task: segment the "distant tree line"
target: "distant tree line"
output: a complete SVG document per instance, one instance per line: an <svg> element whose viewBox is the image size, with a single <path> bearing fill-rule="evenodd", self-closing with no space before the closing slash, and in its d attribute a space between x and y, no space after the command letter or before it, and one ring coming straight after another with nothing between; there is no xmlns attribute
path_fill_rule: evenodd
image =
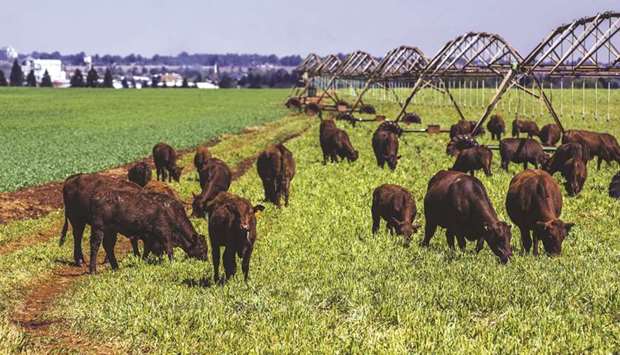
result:
<svg viewBox="0 0 620 355"><path fill-rule="evenodd" d="M243 54L190 54L183 52L175 56L157 55L150 57L143 56L138 54L130 54L126 56L114 55L92 55L93 65L100 66L123 65L147 65L189 66L193 65L212 66L216 64L220 66L243 66L272 65L287 66L291 67L299 65L303 59L298 55L294 55L279 57L275 55ZM81 65L86 54L82 52L74 54L62 54L57 51L49 53L35 51L29 55L36 59L59 59L68 64L75 65Z"/></svg>

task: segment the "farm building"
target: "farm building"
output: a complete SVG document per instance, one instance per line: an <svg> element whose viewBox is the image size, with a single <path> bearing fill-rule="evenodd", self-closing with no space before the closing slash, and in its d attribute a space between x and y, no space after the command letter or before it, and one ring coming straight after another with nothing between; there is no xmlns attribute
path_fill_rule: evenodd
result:
<svg viewBox="0 0 620 355"><path fill-rule="evenodd" d="M61 60L49 59L39 59L27 58L22 64L22 71L25 73L31 72L29 71L34 70L35 77L38 83L41 81L46 70L48 72L55 86L62 86L68 83L68 81L66 73L63 69Z"/></svg>

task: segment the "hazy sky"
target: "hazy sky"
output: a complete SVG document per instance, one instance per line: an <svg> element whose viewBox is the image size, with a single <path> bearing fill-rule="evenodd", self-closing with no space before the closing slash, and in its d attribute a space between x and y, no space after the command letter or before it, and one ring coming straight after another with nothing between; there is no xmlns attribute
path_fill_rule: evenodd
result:
<svg viewBox="0 0 620 355"><path fill-rule="evenodd" d="M64 53L86 52L90 54L176 54L182 51L218 53L233 52L286 55L291 54L346 52L362 49L379 56L402 44L418 46L430 57L447 41L466 31L484 31L499 33L525 55L552 29L575 18L592 15L603 10L620 10L620 0L480 0L476 1L410 0L296 0L218 0L107 0L103 1L51 0L6 0L0 8L0 46L12 45L20 52L59 50Z"/></svg>

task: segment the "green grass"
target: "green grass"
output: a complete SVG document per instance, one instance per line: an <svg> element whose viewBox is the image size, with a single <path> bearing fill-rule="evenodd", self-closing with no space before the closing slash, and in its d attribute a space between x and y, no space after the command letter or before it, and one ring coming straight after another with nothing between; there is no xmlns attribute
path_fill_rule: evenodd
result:
<svg viewBox="0 0 620 355"><path fill-rule="evenodd" d="M286 90L108 90L98 89L69 90L15 89L0 89L0 152L4 153L0 166L0 191L9 191L54 180L60 180L76 172L91 172L130 162L151 154L152 146L163 140L176 148L186 148L211 139L223 133L234 133L245 127L270 121L283 117L282 99Z"/></svg>
<svg viewBox="0 0 620 355"><path fill-rule="evenodd" d="M411 190L418 205L418 223L424 223L422 202L429 178L439 170L450 167L453 160L444 154L447 136L407 135L401 140L401 160L395 173L377 168L369 145L374 124L346 127L356 148L360 149L360 159L353 164L322 165L316 124L309 132L287 144L297 160L297 174L292 184L291 206L279 210L269 204L258 220L259 237L252 260L249 285L244 284L240 276L224 287L190 287L184 282L213 276L211 263L186 260L180 255L174 263L146 264L132 258L122 261L119 272L106 272L83 280L59 302L54 312L68 318L73 330L99 339L111 337L125 339L133 352L178 353L315 353L354 352L361 353L446 352L543 353L607 353L620 351L620 263L619 204L607 197L607 185L618 166L595 170L592 163L584 190L577 198L564 197L563 220L578 223L565 242L561 258L522 256L518 229L513 228L514 259L502 267L487 247L477 256L469 243L467 253L449 251L441 228L426 250L416 244L403 249L400 238L387 235L383 227L377 236L371 236L370 208L372 189L383 183L398 183ZM508 220L503 204L510 179L520 168L513 164L509 173L500 172L498 155L494 155L493 177L480 176L501 219ZM258 203L262 198L260 181L254 169L232 185L232 191ZM620 137L620 122L573 119L565 118L565 126L609 131ZM426 123L452 124L456 116L451 109L418 108ZM192 190L197 182L184 179L179 189ZM193 220L201 233L207 234L206 221ZM389 116L395 114L395 106L384 106ZM413 237L419 242L421 232Z"/></svg>

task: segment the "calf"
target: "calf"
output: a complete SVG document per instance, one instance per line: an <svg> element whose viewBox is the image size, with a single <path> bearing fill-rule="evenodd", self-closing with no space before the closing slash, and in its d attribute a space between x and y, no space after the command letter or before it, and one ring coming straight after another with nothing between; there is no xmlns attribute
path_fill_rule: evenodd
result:
<svg viewBox="0 0 620 355"><path fill-rule="evenodd" d="M541 141L544 146L555 146L561 138L561 131L560 127L556 124L548 124L543 126L539 133L539 137Z"/></svg>
<svg viewBox="0 0 620 355"><path fill-rule="evenodd" d="M609 186L609 196L616 199L620 199L620 172L616 174L615 174L612 179Z"/></svg>
<svg viewBox="0 0 620 355"><path fill-rule="evenodd" d="M255 214L265 208L261 205L252 206L248 200L226 192L220 194L208 204L208 225L214 269L214 282L224 283L236 274L236 265L235 254L242 259L242 269L245 281L248 281L250 260L255 242L257 238ZM223 264L225 271L225 279L219 280L220 247L225 247Z"/></svg>
<svg viewBox="0 0 620 355"><path fill-rule="evenodd" d="M501 140L501 136L505 133L505 123L503 119L500 115L497 114L492 116L487 124L487 128L488 130L491 134L491 138L494 139Z"/></svg>
<svg viewBox="0 0 620 355"><path fill-rule="evenodd" d="M371 210L373 223L372 228L372 233L375 234L379 229L381 217L387 223L386 227L390 233L404 236L404 242L405 246L410 245L411 235L417 232L419 225L413 224L417 212L415 202L410 192L401 186L389 184L385 184L378 187L374 190Z"/></svg>
<svg viewBox="0 0 620 355"><path fill-rule="evenodd" d="M111 177L97 174L77 174L71 176L66 179L63 185L63 196L65 219L60 238L59 244L63 245L65 241L69 225L71 225L74 239L74 246L73 251L74 261L77 266L81 266L84 261L82 246L83 233L86 225L92 225L89 212L91 209L92 198L96 192L111 189L123 189L131 191L140 191L142 187L130 181L115 179Z"/></svg>
<svg viewBox="0 0 620 355"><path fill-rule="evenodd" d="M277 144L269 147L263 152L259 156L257 160L257 166L258 174L261 179L263 184L265 200L273 203L279 207L280 205L281 196L284 194L285 206L288 206L291 181L295 175L296 165L292 152L286 148L283 144Z"/></svg>
<svg viewBox="0 0 620 355"><path fill-rule="evenodd" d="M475 147L479 145L477 141L469 135L457 135L451 139L447 146L446 150L446 154L453 156L457 156L460 151L470 148Z"/></svg>
<svg viewBox="0 0 620 355"><path fill-rule="evenodd" d="M192 210L192 216L201 218L205 215L207 203L214 198L221 192L228 191L232 180L232 172L225 162L216 158L210 158L204 163L199 171L200 185L202 190L199 195L193 195Z"/></svg>
<svg viewBox="0 0 620 355"><path fill-rule="evenodd" d="M609 164L612 160L620 163L620 147L615 137L609 134L580 130L567 130L562 137L562 143L579 143L587 147L590 159L596 156L598 158L597 165L597 169L599 169L603 160Z"/></svg>
<svg viewBox="0 0 620 355"><path fill-rule="evenodd" d="M492 151L486 146L477 146L460 151L451 170L463 172L467 173L468 172L473 176L475 175L475 171L482 169L486 176L491 176L492 155Z"/></svg>
<svg viewBox="0 0 620 355"><path fill-rule="evenodd" d="M587 169L586 165L584 161L580 159L571 159L566 162L562 168L561 172L566 181L565 184L565 188L569 196L576 196L582 190L586 180L587 176Z"/></svg>
<svg viewBox="0 0 620 355"><path fill-rule="evenodd" d="M561 171L567 161L574 159L582 160L586 165L590 158L589 151L587 147L579 143L567 143L559 146L555 152L547 162L543 165L543 169L552 175L557 171Z"/></svg>
<svg viewBox="0 0 620 355"><path fill-rule="evenodd" d="M149 166L146 162L138 162L128 170L128 180L142 187L146 186L151 180L152 176L151 168Z"/></svg>
<svg viewBox="0 0 620 355"><path fill-rule="evenodd" d="M512 255L511 240L511 226L498 218L485 189L480 180L461 172L443 170L434 175L429 182L424 202L426 223L425 228L425 236L421 246L428 246L431 239L435 233L437 226L446 227L446 235L449 247L454 250L454 240L456 235L460 249L464 250L466 246L466 240L477 241L476 251L478 252L484 247L484 240L502 263L506 263Z"/></svg>
<svg viewBox="0 0 620 355"><path fill-rule="evenodd" d="M529 120L515 119L512 123L512 137L519 137L520 132L527 133L528 138L531 138L535 136L539 136L540 131L537 125L534 121Z"/></svg>
<svg viewBox="0 0 620 355"><path fill-rule="evenodd" d="M196 169L196 171L200 171L202 167L212 156L207 146L199 146L196 151L194 158L194 165Z"/></svg>
<svg viewBox="0 0 620 355"><path fill-rule="evenodd" d="M182 204L167 195L122 189L100 190L93 195L89 213L91 222L90 255L89 272L96 273L96 258L99 247L102 242L112 268L117 270L118 266L114 252L114 247L118 233L128 236L136 236L148 241L147 246L156 243L163 245L170 260L173 260L173 246L179 246L191 257L203 260L207 259L207 247L204 241L204 237L198 234L187 217Z"/></svg>
<svg viewBox="0 0 620 355"><path fill-rule="evenodd" d="M518 138L505 138L500 141L500 147L501 165L502 169L508 171L508 166L510 162L523 163L524 169L527 169L528 163L532 163L536 168L540 164L544 164L549 159L548 155L544 153L543 149L540 143L532 139Z"/></svg>
<svg viewBox="0 0 620 355"><path fill-rule="evenodd" d="M159 143L153 147L153 157L157 173L157 180L165 181L167 177L169 182L171 182L173 178L177 183L179 181L183 168L176 165L177 155L174 149L170 146L164 143Z"/></svg>
<svg viewBox="0 0 620 355"><path fill-rule="evenodd" d="M451 139L458 135L471 135L474 137L485 134L483 127L481 125L474 133L473 130L478 122L476 121L459 120L456 124L452 125L450 129L450 137Z"/></svg>
<svg viewBox="0 0 620 355"><path fill-rule="evenodd" d="M560 255L563 241L573 226L573 223L564 223L560 218L562 207L562 195L558 185L548 173L542 170L526 170L514 176L510 184L506 200L506 209L511 219L520 229L524 252L528 254L532 245L531 230L533 234L533 255L538 256L538 241L542 240L545 251L551 255Z"/></svg>
<svg viewBox="0 0 620 355"><path fill-rule="evenodd" d="M374 133L372 139L372 145L378 167L384 168L385 163L387 162L388 166L391 170L395 170L399 159L398 152L399 144L398 135L388 130L383 130L379 127Z"/></svg>
<svg viewBox="0 0 620 355"><path fill-rule="evenodd" d="M332 162L338 162L338 160L346 158L350 162L355 162L358 158L358 152L354 149L346 132L337 128L333 120L321 121L320 130L320 143L323 154L323 164L327 163L328 156Z"/></svg>

